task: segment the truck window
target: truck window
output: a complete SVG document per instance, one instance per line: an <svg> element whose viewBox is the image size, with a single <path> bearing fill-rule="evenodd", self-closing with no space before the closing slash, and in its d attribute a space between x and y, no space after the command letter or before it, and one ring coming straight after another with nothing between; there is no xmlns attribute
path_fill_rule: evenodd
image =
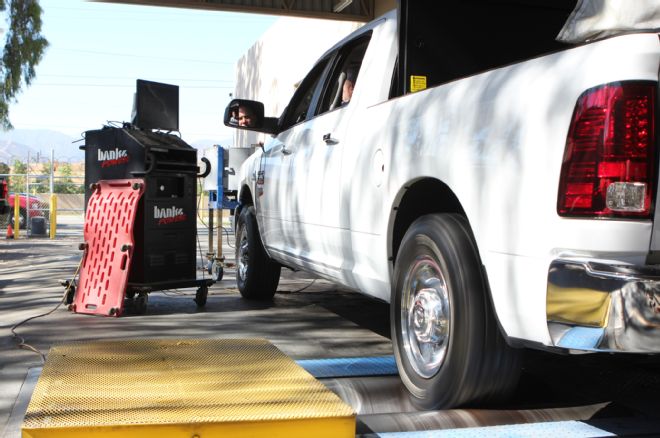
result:
<svg viewBox="0 0 660 438"><path fill-rule="evenodd" d="M332 71L327 80L324 89L321 105L318 112L320 114L346 105L350 102L352 95L352 91L356 84L363 59L371 37L371 32L368 33L348 43L340 49L334 59Z"/></svg>
<svg viewBox="0 0 660 438"><path fill-rule="evenodd" d="M320 92L321 79L325 70L330 60L330 57L318 62L302 82L294 94L286 112L283 116L280 128L284 130L298 123L300 123L311 118L313 113L312 104L314 99Z"/></svg>
<svg viewBox="0 0 660 438"><path fill-rule="evenodd" d="M410 0L401 2L401 16L399 66L399 82L401 86L397 95L420 89L417 83L425 83L426 87L430 87L527 59L564 48L564 44L557 42L555 38L575 5L575 0L554 0L550 1L528 0L465 0L450 2L425 2Z"/></svg>

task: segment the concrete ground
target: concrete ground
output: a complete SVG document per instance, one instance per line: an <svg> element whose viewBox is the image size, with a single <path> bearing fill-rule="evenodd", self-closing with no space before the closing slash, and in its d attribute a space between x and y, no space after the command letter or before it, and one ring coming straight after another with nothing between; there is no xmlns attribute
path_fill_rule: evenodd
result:
<svg viewBox="0 0 660 438"><path fill-rule="evenodd" d="M273 302L259 303L243 300L235 287L235 274L232 268L225 269L224 279L210 288L206 306L200 309L194 304L195 288L151 293L146 314L109 317L76 314L59 305L64 291L58 280L72 277L82 256L77 246L82 240L82 217L60 217L57 239L25 238L0 241L0 429L7 438L19 437L22 415L42 365L41 354L46 354L51 346L72 341L141 338L266 338L293 359L392 355L388 306L309 275L285 270ZM518 389L511 401L495 408L416 412L402 389L400 380L395 376L360 379L328 379L323 382L352 405L358 413L357 432L439 429L548 421L584 421L621 436L660 436L660 360L656 357L639 357L599 355L566 357L528 350L525 354L524 369ZM228 264L233 262L233 239L223 239ZM207 232L199 225L201 253L206 253ZM203 268L207 261L199 259L198 279L207 275ZM21 340L35 351L17 348Z"/></svg>
<svg viewBox="0 0 660 438"><path fill-rule="evenodd" d="M82 240L82 217L60 217L56 240L44 238L26 238L24 232L19 240L0 240L0 426L5 427L29 370L42 367L41 356L33 351L17 348L20 340L41 354L46 354L52 345L74 341L128 338L230 338L259 337L266 338L292 358L346 357L392 355L391 343L389 338L388 305L339 288L334 284L302 274L284 270L275 299L267 304L244 301L235 287L235 272L227 267L223 280L210 287L206 307L199 309L194 302L195 288L151 293L146 314L115 317L92 316L72 313L63 305L56 308L65 291L58 280L72 277L82 256L77 246ZM233 235L230 243L224 238L224 253L228 263L233 263ZM200 241L202 252L206 253L207 233L200 224ZM205 262L200 257L198 277L209 276L201 269ZM12 327L24 321L15 331L18 336L12 335Z"/></svg>

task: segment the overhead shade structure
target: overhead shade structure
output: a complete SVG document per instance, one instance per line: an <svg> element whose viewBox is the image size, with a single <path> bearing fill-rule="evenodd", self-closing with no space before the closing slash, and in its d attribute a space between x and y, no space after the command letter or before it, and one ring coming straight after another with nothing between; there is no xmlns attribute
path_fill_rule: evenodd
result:
<svg viewBox="0 0 660 438"><path fill-rule="evenodd" d="M563 42L577 44L604 38L625 33L644 32L656 32L660 30L660 0L637 0L633 2L617 0L579 0L577 5L556 39Z"/></svg>
<svg viewBox="0 0 660 438"><path fill-rule="evenodd" d="M376 3L386 3L388 9L395 8L395 2L391 0L251 0L109 0L92 0L98 2L128 4L158 6L223 11L253 13L328 19L350 21L367 22L375 18Z"/></svg>

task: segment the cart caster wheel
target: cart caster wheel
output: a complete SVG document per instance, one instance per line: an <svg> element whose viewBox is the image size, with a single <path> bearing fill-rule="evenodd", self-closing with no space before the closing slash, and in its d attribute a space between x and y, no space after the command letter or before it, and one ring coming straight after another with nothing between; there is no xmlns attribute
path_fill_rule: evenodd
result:
<svg viewBox="0 0 660 438"><path fill-rule="evenodd" d="M133 307L134 313L139 314L145 314L146 312L148 300L148 294L145 292L140 292L134 301Z"/></svg>
<svg viewBox="0 0 660 438"><path fill-rule="evenodd" d="M224 268L222 264L214 261L213 265L212 270L210 273L213 277L213 279L217 281L221 281L223 277L224 273Z"/></svg>
<svg viewBox="0 0 660 438"><path fill-rule="evenodd" d="M213 261L209 260L206 267L208 275L213 275L214 264L216 264Z"/></svg>
<svg viewBox="0 0 660 438"><path fill-rule="evenodd" d="M208 290L208 286L203 286L199 288L198 287L196 294L194 301L195 301L198 307L204 307L207 301Z"/></svg>
<svg viewBox="0 0 660 438"><path fill-rule="evenodd" d="M73 303L75 296L75 286L70 286L67 291L65 300L64 304L69 305Z"/></svg>

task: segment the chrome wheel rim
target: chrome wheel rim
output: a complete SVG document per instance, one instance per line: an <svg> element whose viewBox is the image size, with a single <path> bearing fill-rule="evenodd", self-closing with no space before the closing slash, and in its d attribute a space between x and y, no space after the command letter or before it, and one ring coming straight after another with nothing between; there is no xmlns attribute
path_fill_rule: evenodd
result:
<svg viewBox="0 0 660 438"><path fill-rule="evenodd" d="M240 278L244 280L246 277L249 264L249 260L248 241L247 236L245 232L242 232L239 248L238 261L238 271Z"/></svg>
<svg viewBox="0 0 660 438"><path fill-rule="evenodd" d="M446 355L450 335L451 305L445 279L436 261L428 256L421 256L416 259L406 274L403 286L400 318L401 319L403 347L409 362L417 374L425 378L429 378L436 374L441 367Z"/></svg>

